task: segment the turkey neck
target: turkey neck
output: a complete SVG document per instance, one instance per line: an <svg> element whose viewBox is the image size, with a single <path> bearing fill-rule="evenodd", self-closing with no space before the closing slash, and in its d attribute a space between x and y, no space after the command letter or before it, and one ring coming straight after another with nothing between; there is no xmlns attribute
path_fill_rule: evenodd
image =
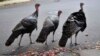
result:
<svg viewBox="0 0 100 56"><path fill-rule="evenodd" d="M58 19L59 18L61 14L62 13L58 13L57 17L58 15Z"/></svg>
<svg viewBox="0 0 100 56"><path fill-rule="evenodd" d="M38 10L37 10L31 15L34 16L37 18L38 16Z"/></svg>
<svg viewBox="0 0 100 56"><path fill-rule="evenodd" d="M80 9L81 8L79 11L83 12L83 5L80 5Z"/></svg>

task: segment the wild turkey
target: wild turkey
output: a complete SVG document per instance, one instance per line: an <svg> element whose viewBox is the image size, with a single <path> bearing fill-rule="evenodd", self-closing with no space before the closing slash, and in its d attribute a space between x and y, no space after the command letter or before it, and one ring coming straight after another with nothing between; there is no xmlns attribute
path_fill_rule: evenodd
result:
<svg viewBox="0 0 100 56"><path fill-rule="evenodd" d="M64 23L63 28L62 36L60 40L59 41L59 46L64 47L65 47L66 43L69 37L70 39L71 37L71 41L70 46L72 46L72 35L75 34L75 45L77 45L77 33L78 35L79 31L82 31L83 32L87 26L86 22L86 18L84 13L83 8L84 3L80 3L80 7L81 9L77 12L72 13L68 18L66 22Z"/></svg>
<svg viewBox="0 0 100 56"><path fill-rule="evenodd" d="M48 34L49 36L50 32L53 32L53 38L52 42L54 42L54 35L57 28L59 24L59 19L62 12L62 11L59 10L57 15L52 15L47 17L43 25L43 27L36 41L36 42L43 43L46 41ZM46 43L47 43L48 42L46 42Z"/></svg>
<svg viewBox="0 0 100 56"><path fill-rule="evenodd" d="M32 31L35 29L37 29L37 25L38 13L40 4L35 4L35 7L36 11L31 15L27 17L26 17L19 22L12 31L12 33L8 39L5 44L6 46L10 46L14 41L17 37L18 38L19 35L21 35L21 37L19 43L19 47L23 36L25 33L29 33L30 43L32 43L31 36Z"/></svg>

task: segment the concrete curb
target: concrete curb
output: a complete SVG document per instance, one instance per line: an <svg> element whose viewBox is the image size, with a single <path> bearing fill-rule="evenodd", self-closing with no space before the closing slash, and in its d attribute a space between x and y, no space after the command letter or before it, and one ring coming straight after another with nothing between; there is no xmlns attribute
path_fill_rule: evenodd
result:
<svg viewBox="0 0 100 56"><path fill-rule="evenodd" d="M0 8L2 6L15 4L19 3L28 2L32 0L8 0L6 1L0 2Z"/></svg>

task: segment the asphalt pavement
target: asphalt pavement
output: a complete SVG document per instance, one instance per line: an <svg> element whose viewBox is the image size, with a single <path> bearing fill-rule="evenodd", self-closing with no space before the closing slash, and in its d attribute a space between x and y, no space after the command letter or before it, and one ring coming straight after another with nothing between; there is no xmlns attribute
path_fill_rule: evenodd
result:
<svg viewBox="0 0 100 56"><path fill-rule="evenodd" d="M84 2L85 3L84 7L84 11L86 15L87 21L87 27L85 31L84 32L80 32L78 35L78 43L81 44L77 47L74 47L77 49L78 48L81 55L82 56L99 56L100 50L95 49L96 43L96 42L100 41L100 22L98 21L100 21L99 17L100 19L99 12L100 14L100 9L99 7L100 3L99 3L100 1L98 0L93 1L89 0L76 0L78 1L71 0L65 1L67 0L61 0L58 2L56 2L52 0L40 0L42 1L38 0L34 0L34 3L33 1L31 2L13 5L8 6L6 7L0 8L0 54L6 56L8 55L6 54L16 54L21 53L18 51L24 52L30 48L34 48L35 49L39 48L39 50L49 50L55 47L59 47L58 44L58 42L62 34L62 27L64 23L67 19L68 16L73 12L75 12L79 10L79 4L80 2ZM32 34L32 40L34 43L39 34L42 27L44 21L47 16L54 13L59 10L62 10L63 11L63 15L62 13L60 20L60 23L55 35L55 40L57 40L57 41L53 43L51 42L52 38L52 32L48 37L48 41L47 39L49 47L47 47L43 44L36 43L31 45L29 43L29 38L28 34L26 34L24 35L22 41L21 46L22 47L18 48L18 44L20 36L19 35L19 39L18 37L11 46L7 47L5 45L6 40L7 40L12 32L12 30L18 22L25 17L26 17L31 14L35 11L34 5L35 3L39 3L41 4L39 13L38 24L38 31L34 30ZM66 48L69 47L70 40L69 39L67 45L66 43ZM82 46L89 47L85 49L82 49L82 51L79 47L85 48ZM74 42L74 35L73 37L73 44ZM94 48L91 48L92 47Z"/></svg>

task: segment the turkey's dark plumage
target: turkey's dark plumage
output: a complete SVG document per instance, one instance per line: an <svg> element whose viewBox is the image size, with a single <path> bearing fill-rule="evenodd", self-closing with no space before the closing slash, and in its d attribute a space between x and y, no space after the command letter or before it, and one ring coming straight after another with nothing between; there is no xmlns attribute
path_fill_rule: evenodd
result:
<svg viewBox="0 0 100 56"><path fill-rule="evenodd" d="M64 47L65 47L66 43L69 37L70 39L74 33L75 35L75 44L77 44L77 39L76 38L79 31L82 31L82 33L85 29L87 25L86 24L86 19L85 15L83 11L83 3L80 3L80 5L81 9L77 12L72 13L68 18L66 22L64 23L63 28L61 39L59 41L59 46ZM72 41L71 42L72 44Z"/></svg>
<svg viewBox="0 0 100 56"><path fill-rule="evenodd" d="M26 17L19 22L12 31L12 33L10 37L8 39L5 44L6 46L10 46L19 35L21 35L21 38L19 42L19 47L20 45L20 43L22 38L25 33L29 33L30 41L30 43L32 43L31 36L32 31L35 29L37 29L37 23L38 13L38 9L40 5L41 4L36 4L35 6L36 10L33 14L27 17Z"/></svg>
<svg viewBox="0 0 100 56"><path fill-rule="evenodd" d="M56 16L54 15L50 17L47 17L47 18L44 23L43 26L43 27L36 41L37 42L44 43L46 41L47 37L50 33L51 32L53 32L53 42L54 40L54 35L57 28L59 24L59 19L60 15L62 12L63 11L58 11L58 14Z"/></svg>

